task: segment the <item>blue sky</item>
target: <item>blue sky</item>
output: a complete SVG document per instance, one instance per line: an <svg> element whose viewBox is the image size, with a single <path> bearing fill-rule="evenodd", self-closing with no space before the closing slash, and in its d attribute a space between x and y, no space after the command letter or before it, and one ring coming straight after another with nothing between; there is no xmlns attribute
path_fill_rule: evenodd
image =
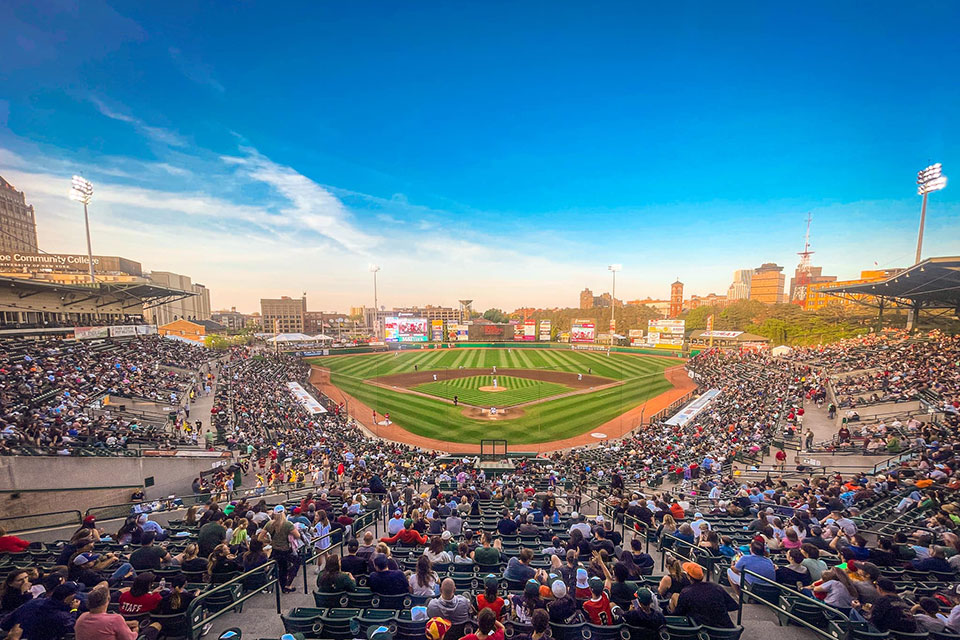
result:
<svg viewBox="0 0 960 640"><path fill-rule="evenodd" d="M138 258L148 268L182 272L211 287L214 306L254 310L260 297L308 292L310 308L329 310L373 302L368 263L379 263L382 304L453 304L461 297L475 298L479 307L572 306L581 287L608 290L607 263L623 263L617 297L665 297L675 276L693 293L725 292L733 270L771 261L794 268L807 212L813 212L814 262L844 279L874 266L904 266L912 260L919 206L913 182L917 170L939 160L949 175L960 174L960 85L955 80L960 58L956 37L960 4L925 2L922 12L898 3L806 3L791 8L764 3L503 3L25 2L13 1L0 24L0 174L25 191L38 210L42 249L82 252L82 217L64 196L70 174L81 171L96 184L92 214L95 252ZM957 254L960 186L952 185L932 197L925 255Z"/></svg>

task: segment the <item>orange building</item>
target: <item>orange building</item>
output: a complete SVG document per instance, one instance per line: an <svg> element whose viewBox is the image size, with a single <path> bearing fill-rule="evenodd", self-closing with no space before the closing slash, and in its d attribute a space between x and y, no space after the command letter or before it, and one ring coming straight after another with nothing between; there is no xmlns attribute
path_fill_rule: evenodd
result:
<svg viewBox="0 0 960 640"><path fill-rule="evenodd" d="M782 267L773 263L765 263L755 270L751 280L749 299L758 301L767 304L785 303L784 292L785 278Z"/></svg>
<svg viewBox="0 0 960 640"><path fill-rule="evenodd" d="M823 293L823 289L833 287L854 285L882 281L894 276L903 271L903 269L881 269L877 270L862 270L859 279L809 284L805 307L808 310L818 310L830 305L852 305L859 301L867 302L872 300L873 296L864 296L843 298Z"/></svg>
<svg viewBox="0 0 960 640"><path fill-rule="evenodd" d="M215 322L202 320L195 321L183 319L178 319L164 325L159 326L157 331L160 336L172 336L185 339L202 344L205 342L205 337L209 333L214 333L224 330L224 327Z"/></svg>

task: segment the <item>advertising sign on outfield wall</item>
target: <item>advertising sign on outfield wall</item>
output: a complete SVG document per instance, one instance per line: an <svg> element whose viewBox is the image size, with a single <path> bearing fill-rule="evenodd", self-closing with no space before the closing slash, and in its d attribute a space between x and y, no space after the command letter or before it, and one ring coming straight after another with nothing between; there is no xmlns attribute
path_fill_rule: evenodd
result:
<svg viewBox="0 0 960 640"><path fill-rule="evenodd" d="M539 339L541 341L550 341L551 335L551 320L540 320Z"/></svg>
<svg viewBox="0 0 960 640"><path fill-rule="evenodd" d="M571 325L570 338L570 342L576 342L583 343L587 342L592 343L595 339L595 323L591 320L574 320Z"/></svg>
<svg viewBox="0 0 960 640"><path fill-rule="evenodd" d="M443 320L435 319L431 321L431 339L436 342L442 341L444 333L443 328Z"/></svg>

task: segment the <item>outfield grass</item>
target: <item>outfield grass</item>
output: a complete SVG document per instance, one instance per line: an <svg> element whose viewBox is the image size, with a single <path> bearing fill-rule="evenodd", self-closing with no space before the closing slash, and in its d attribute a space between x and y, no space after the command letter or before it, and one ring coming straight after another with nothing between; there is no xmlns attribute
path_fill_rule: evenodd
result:
<svg viewBox="0 0 960 640"><path fill-rule="evenodd" d="M505 407L533 401L573 391L570 387L560 384L509 376L480 375L421 384L411 389L450 400L456 395L460 403L484 407ZM494 377L497 377L498 385L507 390L494 392L478 390L482 386L492 386Z"/></svg>
<svg viewBox="0 0 960 640"><path fill-rule="evenodd" d="M671 388L663 373L663 369L680 363L677 359L599 352L520 348L514 349L438 349L312 358L309 362L331 369L331 383L381 414L389 413L392 421L413 433L450 442L479 443L480 439L501 438L512 444L548 442L575 436L591 430ZM462 415L461 409L434 398L396 392L362 382L369 378L415 371L414 365L420 371L489 367L554 370L597 375L617 380L624 380L624 384L592 393L564 397L525 407L523 417L499 422L472 419Z"/></svg>

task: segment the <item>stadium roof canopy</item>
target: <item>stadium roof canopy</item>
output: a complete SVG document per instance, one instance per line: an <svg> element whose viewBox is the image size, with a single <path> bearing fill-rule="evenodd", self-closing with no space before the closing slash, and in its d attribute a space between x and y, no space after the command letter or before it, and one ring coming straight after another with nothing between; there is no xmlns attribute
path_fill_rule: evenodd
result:
<svg viewBox="0 0 960 640"><path fill-rule="evenodd" d="M960 256L929 258L885 280L867 283L823 288L821 292L875 308L883 308L892 304L920 309L957 309L960 305Z"/></svg>
<svg viewBox="0 0 960 640"><path fill-rule="evenodd" d="M143 304L145 309L196 295L192 292L160 286L145 282L105 282L74 284L64 284L36 279L13 277L0 277L0 288L16 294L20 300L41 293L61 293L62 306L66 308L79 303L100 298L127 300L137 304Z"/></svg>

